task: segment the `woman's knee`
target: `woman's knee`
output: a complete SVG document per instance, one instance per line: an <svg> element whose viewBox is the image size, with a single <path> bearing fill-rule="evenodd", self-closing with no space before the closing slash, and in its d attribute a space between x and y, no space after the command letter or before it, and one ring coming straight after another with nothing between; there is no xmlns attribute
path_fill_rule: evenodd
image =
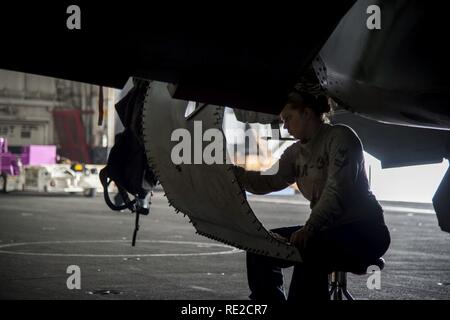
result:
<svg viewBox="0 0 450 320"><path fill-rule="evenodd" d="M246 257L247 265L254 264L255 260L257 259L256 254L252 253L247 251L246 253Z"/></svg>

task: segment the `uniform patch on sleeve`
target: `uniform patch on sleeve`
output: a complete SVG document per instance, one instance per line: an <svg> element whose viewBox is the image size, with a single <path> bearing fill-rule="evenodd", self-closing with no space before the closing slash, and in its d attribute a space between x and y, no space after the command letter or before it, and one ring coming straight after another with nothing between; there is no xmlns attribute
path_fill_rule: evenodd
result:
<svg viewBox="0 0 450 320"><path fill-rule="evenodd" d="M340 167L340 168L344 167L349 164L348 155L348 148L339 148L335 159L334 162L335 166Z"/></svg>

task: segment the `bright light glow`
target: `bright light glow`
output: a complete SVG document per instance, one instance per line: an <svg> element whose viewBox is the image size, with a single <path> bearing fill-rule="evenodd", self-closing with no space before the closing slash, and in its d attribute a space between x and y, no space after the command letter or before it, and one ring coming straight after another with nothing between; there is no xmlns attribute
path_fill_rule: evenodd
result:
<svg viewBox="0 0 450 320"><path fill-rule="evenodd" d="M439 164L424 165L404 167L388 169L381 169L380 161L369 154L365 152L366 171L369 176L369 165L371 168L371 190L379 200L387 200L413 202L424 202L431 203L432 198L442 179L449 165L447 160Z"/></svg>

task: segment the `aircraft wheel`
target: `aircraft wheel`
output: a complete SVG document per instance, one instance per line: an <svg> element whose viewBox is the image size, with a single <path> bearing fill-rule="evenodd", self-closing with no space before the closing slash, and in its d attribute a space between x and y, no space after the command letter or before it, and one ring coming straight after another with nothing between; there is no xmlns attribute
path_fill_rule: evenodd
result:
<svg viewBox="0 0 450 320"><path fill-rule="evenodd" d="M89 189L86 193L85 191L85 196L88 197L92 198L96 196L97 192L98 191L94 188L91 188L93 189Z"/></svg>
<svg viewBox="0 0 450 320"><path fill-rule="evenodd" d="M5 175L4 173L0 175L0 192L2 193L6 193L7 191L7 178L6 173Z"/></svg>

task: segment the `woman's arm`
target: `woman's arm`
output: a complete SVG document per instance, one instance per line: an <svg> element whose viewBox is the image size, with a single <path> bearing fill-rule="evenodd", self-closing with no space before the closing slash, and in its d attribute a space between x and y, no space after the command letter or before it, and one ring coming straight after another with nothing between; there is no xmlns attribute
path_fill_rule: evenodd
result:
<svg viewBox="0 0 450 320"><path fill-rule="evenodd" d="M276 163L269 169L263 172L257 171L247 171L243 168L235 166L235 173L239 183L246 190L255 194L266 194L275 191L281 190L289 186L295 182L295 166L296 154L294 144L285 150L279 161Z"/></svg>

